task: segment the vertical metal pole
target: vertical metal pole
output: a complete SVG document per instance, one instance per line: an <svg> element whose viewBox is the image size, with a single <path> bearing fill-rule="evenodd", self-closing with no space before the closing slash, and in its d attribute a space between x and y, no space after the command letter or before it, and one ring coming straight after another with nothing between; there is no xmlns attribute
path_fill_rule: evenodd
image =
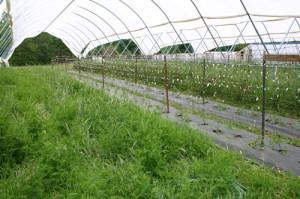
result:
<svg viewBox="0 0 300 199"><path fill-rule="evenodd" d="M205 104L205 90L206 86L205 81L205 69L206 67L205 58L204 56L203 63L203 93L202 91L203 104Z"/></svg>
<svg viewBox="0 0 300 199"><path fill-rule="evenodd" d="M165 79L166 93L166 97L167 109L167 113L169 113L169 106L168 91L168 86L167 71L167 66L166 59L166 55L164 55L164 60L165 74Z"/></svg>
<svg viewBox="0 0 300 199"><path fill-rule="evenodd" d="M135 63L135 84L137 84L137 56L135 56L135 60L136 58Z"/></svg>
<svg viewBox="0 0 300 199"><path fill-rule="evenodd" d="M265 87L266 71L266 62L263 57L263 95L262 110L262 134L261 143L261 147L264 147L264 141L265 125L265 89L266 91Z"/></svg>
<svg viewBox="0 0 300 199"><path fill-rule="evenodd" d="M102 56L102 76L103 90L104 88L104 82L105 84L104 75L104 56Z"/></svg>

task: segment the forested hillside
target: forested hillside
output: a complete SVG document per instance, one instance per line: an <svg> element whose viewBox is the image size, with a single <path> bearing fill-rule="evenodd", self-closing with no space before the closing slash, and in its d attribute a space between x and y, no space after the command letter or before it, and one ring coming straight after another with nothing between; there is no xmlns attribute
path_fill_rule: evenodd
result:
<svg viewBox="0 0 300 199"><path fill-rule="evenodd" d="M59 56L65 55L68 56L73 56L71 52L61 40L47 33L42 33L36 37L32 38L25 39L21 45L17 47L9 61L10 65L13 66L31 65L42 64L48 64L51 62L51 58L58 55Z"/></svg>

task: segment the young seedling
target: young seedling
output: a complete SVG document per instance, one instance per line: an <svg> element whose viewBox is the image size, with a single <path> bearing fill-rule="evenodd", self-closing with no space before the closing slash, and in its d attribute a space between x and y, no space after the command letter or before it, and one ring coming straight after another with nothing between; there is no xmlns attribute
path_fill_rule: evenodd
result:
<svg viewBox="0 0 300 199"><path fill-rule="evenodd" d="M237 115L241 115L245 113L246 112L242 109L238 108L235 112Z"/></svg>
<svg viewBox="0 0 300 199"><path fill-rule="evenodd" d="M281 134L276 134L276 136L272 139L271 139L269 143L271 147L271 149L275 150L274 149L277 144L279 147L279 152L282 153L286 154L288 153L287 148L287 146L284 146L283 149L281 145L283 142L283 135Z"/></svg>

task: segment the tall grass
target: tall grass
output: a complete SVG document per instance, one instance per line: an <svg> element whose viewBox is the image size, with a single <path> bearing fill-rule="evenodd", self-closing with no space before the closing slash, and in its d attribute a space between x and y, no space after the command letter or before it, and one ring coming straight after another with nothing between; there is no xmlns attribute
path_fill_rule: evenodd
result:
<svg viewBox="0 0 300 199"><path fill-rule="evenodd" d="M106 94L102 90L98 90L78 82L62 72L45 67L29 67L25 68L0 69L0 198L240 198L245 196L249 198L277 198L300 197L300 180L291 174L275 173L269 168L254 164L250 161L245 161L240 154L226 151L216 146L209 137L184 126L162 120L159 114L142 109L125 99L119 100Z"/></svg>

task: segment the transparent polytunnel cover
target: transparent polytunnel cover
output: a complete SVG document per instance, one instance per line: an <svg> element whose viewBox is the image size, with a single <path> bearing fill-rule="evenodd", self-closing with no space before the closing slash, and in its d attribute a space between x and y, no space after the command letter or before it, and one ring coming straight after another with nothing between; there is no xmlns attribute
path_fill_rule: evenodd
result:
<svg viewBox="0 0 300 199"><path fill-rule="evenodd" d="M47 32L62 40L75 56L86 56L89 51L101 45L124 39L130 39L137 44L143 54L150 55L155 53L165 46L187 43L192 45L196 53L202 53L219 46L232 45L240 43L277 42L300 41L300 27L299 23L300 13L300 0L187 0L25 0L2 0L0 9L9 16L11 32L11 39L1 38L6 45L1 45L1 58L6 61L10 58L16 48L21 44L24 39L36 36L42 32ZM253 19L253 25L250 20Z"/></svg>

